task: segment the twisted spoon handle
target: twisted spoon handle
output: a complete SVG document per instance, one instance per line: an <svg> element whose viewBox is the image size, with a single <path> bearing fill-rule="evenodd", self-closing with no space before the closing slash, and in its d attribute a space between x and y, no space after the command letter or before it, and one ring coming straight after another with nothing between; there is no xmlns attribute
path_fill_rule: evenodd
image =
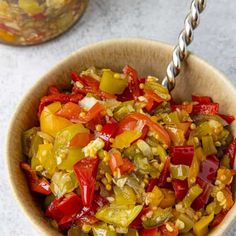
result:
<svg viewBox="0 0 236 236"><path fill-rule="evenodd" d="M186 17L184 24L184 28L181 32L178 39L178 43L174 49L172 56L172 60L168 66L167 68L166 77L163 79L162 84L164 86L170 91L175 87L175 79L178 75L180 72L182 62L185 60L188 54L187 50L187 46L190 45L193 40L193 32L197 27L199 25L200 19L200 13L202 13L205 8L207 0L193 0L191 4L190 11Z"/></svg>

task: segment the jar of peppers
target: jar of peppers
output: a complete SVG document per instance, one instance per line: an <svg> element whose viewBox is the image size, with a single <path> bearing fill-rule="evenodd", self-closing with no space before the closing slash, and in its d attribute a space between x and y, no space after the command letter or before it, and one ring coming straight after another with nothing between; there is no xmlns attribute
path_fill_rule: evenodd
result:
<svg viewBox="0 0 236 236"><path fill-rule="evenodd" d="M0 0L0 42L16 45L31 45L41 43L51 39L59 35L65 31L75 23L80 17L83 13L85 9L87 4L87 0Z"/></svg>

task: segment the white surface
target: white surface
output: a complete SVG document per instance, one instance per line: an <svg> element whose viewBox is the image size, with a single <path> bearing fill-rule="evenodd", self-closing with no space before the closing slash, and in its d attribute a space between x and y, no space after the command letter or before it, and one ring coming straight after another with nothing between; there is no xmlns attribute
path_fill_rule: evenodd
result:
<svg viewBox="0 0 236 236"><path fill-rule="evenodd" d="M13 47L4 45L0 45L0 117L0 138L2 158L0 160L0 229L1 235L12 235L16 236L21 235L30 236L39 234L33 227L22 213L13 198L8 183L4 164L3 147L5 140L6 127L10 117L23 94L31 87L34 82L52 66L64 57L82 46L104 39L118 37L141 37L163 41L174 44L175 43L179 32L182 27L184 18L189 8L190 0L148 0L144 1L140 0L90 0L90 4L83 18L68 32L56 40L38 46L26 47ZM236 6L236 0L210 0L206 12L203 14L200 27L196 33L195 41L190 49L226 74L232 82L236 85L236 16L235 12ZM226 235L229 236L236 235L236 227L230 230Z"/></svg>

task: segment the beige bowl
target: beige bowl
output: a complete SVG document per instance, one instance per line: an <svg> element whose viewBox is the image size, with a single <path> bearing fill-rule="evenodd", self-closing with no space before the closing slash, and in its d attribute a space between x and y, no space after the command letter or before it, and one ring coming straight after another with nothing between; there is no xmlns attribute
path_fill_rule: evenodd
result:
<svg viewBox="0 0 236 236"><path fill-rule="evenodd" d="M19 163L24 159L21 146L21 138L22 132L37 124L37 108L41 97L46 94L49 85L55 84L62 87L66 85L70 82L70 72L73 70L81 71L93 65L97 67L106 68L110 68L116 71L120 71L125 64L129 64L138 70L139 74L143 76L151 75L155 75L160 78L164 78L166 68L171 56L172 46L158 42L139 39L116 39L98 43L82 48L68 57L58 64L40 79L29 91L20 103L12 119L8 132L6 148L6 160L11 187L20 206L31 221L43 235L62 235L51 227L46 220L40 206L40 202L38 198L30 192L23 174L19 167ZM174 97L178 100L185 100L191 98L191 94L208 95L220 103L221 112L231 114L236 112L236 93L235 89L223 75L205 62L194 55L190 55L187 61L184 65L183 70L178 79L177 85L173 93ZM235 218L236 214L236 204L234 206L220 225L210 235L223 235ZM236 130L234 126L234 135L236 135Z"/></svg>

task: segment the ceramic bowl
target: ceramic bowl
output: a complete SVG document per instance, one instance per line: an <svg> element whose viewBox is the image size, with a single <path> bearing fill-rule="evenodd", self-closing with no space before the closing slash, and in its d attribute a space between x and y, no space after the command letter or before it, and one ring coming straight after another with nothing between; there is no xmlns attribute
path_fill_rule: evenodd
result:
<svg viewBox="0 0 236 236"><path fill-rule="evenodd" d="M154 41L139 39L115 39L97 43L80 49L66 58L54 67L36 82L36 84L31 88L18 105L9 127L6 148L6 160L10 183L16 199L26 215L36 228L44 235L48 235L53 236L61 234L49 225L40 206L40 199L29 190L24 174L19 168L19 164L24 158L22 151L21 140L22 133L33 126L37 125L37 110L40 98L46 94L49 85L57 85L60 87L66 86L70 81L70 72L75 70L79 72L91 66L103 68L110 68L116 71L121 71L124 65L128 64L136 69L141 76L154 75L161 79L165 76L167 66L171 58L172 46L162 43ZM220 112L228 114L236 114L236 90L226 77L214 68L193 54L190 54L187 60L184 64L183 69L178 78L176 86L173 92L174 98L180 101L191 99L191 94L206 95L211 96L213 100L220 103ZM210 235L223 235L227 230L234 220L236 216L236 206L235 204L223 221ZM232 130L236 136L236 124L232 124Z"/></svg>

